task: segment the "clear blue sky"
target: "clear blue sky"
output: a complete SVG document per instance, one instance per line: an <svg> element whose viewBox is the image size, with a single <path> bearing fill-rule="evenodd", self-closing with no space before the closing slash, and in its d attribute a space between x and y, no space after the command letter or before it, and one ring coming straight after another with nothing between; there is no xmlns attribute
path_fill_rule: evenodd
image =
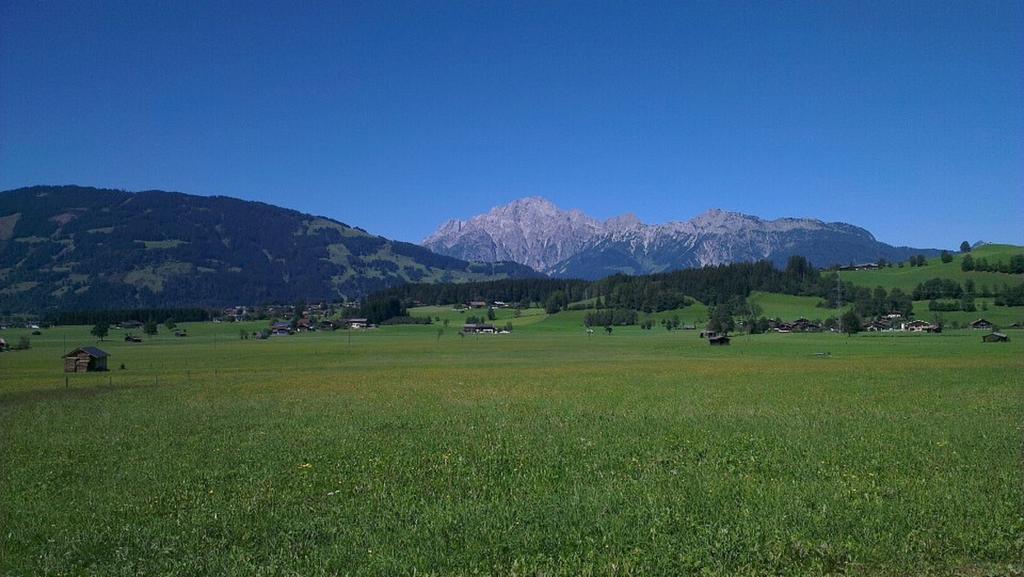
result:
<svg viewBox="0 0 1024 577"><path fill-rule="evenodd" d="M469 216L522 196L539 195L603 218L632 210L647 223L686 219L715 206L766 217L806 216L863 225L887 243L953 247L964 239L1024 243L1024 2L618 2L342 2L322 11L282 1L248 9L238 2L0 1L0 190L34 184L77 184L138 190L154 188L255 199L332 217L389 237L417 242L447 218Z"/></svg>

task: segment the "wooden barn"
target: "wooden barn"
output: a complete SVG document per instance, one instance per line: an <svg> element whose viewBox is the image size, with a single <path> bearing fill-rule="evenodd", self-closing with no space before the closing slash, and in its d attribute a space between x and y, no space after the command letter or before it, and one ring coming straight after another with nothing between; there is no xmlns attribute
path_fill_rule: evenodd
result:
<svg viewBox="0 0 1024 577"><path fill-rule="evenodd" d="M970 328L976 330L992 330L995 326L990 322L983 318L974 321L969 324Z"/></svg>
<svg viewBox="0 0 1024 577"><path fill-rule="evenodd" d="M108 353L95 347L82 347L72 351L64 356L64 372L69 373L73 373L103 371L107 371L107 363Z"/></svg>
<svg viewBox="0 0 1024 577"><path fill-rule="evenodd" d="M1007 342L1010 340L1006 334L998 332L992 332L992 333L982 336L982 341L986 343L993 342Z"/></svg>

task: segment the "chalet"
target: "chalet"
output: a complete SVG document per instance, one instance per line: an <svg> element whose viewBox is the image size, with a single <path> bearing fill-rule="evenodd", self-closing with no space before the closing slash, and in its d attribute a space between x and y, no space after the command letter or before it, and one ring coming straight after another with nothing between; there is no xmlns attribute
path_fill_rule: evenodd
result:
<svg viewBox="0 0 1024 577"><path fill-rule="evenodd" d="M490 324L468 323L463 326L462 331L465 333L474 333L478 334L482 333L489 334L493 334L497 332L494 326Z"/></svg>
<svg viewBox="0 0 1024 577"><path fill-rule="evenodd" d="M1007 342L1010 340L1006 334L998 332L993 332L983 336L982 341L986 343L993 342Z"/></svg>
<svg viewBox="0 0 1024 577"><path fill-rule="evenodd" d="M107 363L108 353L95 347L82 347L72 351L64 356L64 372L69 373L75 373L101 371L107 371Z"/></svg>
<svg viewBox="0 0 1024 577"><path fill-rule="evenodd" d="M296 331L306 331L308 332L317 330L315 326L308 318L300 318L296 323Z"/></svg>
<svg viewBox="0 0 1024 577"><path fill-rule="evenodd" d="M822 329L821 325L802 317L791 323L791 330L795 332L820 332Z"/></svg>
<svg viewBox="0 0 1024 577"><path fill-rule="evenodd" d="M774 325L773 330L779 333L789 333L793 332L793 325L790 323L781 322Z"/></svg>
<svg viewBox="0 0 1024 577"><path fill-rule="evenodd" d="M328 320L323 320L319 322L318 327L319 330L332 331L337 330L338 326L334 321Z"/></svg>
<svg viewBox="0 0 1024 577"><path fill-rule="evenodd" d="M941 333L941 326L922 320L915 320L909 322L903 323L902 327L904 331L912 332Z"/></svg>
<svg viewBox="0 0 1024 577"><path fill-rule="evenodd" d="M351 329L364 329L369 327L368 319L364 318L351 318L340 321L345 325L346 325Z"/></svg>
<svg viewBox="0 0 1024 577"><path fill-rule="evenodd" d="M842 271L871 270L875 270L879 268L879 265L876 263L861 263L859 264L852 264L844 266L840 266L837 270Z"/></svg>
<svg viewBox="0 0 1024 577"><path fill-rule="evenodd" d="M708 339L710 346L724 346L730 344L730 338L725 335L719 335L717 336L711 337Z"/></svg>
<svg viewBox="0 0 1024 577"><path fill-rule="evenodd" d="M130 330L139 329L143 327L143 323L141 321L133 320L122 321L119 325L120 329Z"/></svg>
<svg viewBox="0 0 1024 577"><path fill-rule="evenodd" d="M970 328L976 330L991 330L995 327L993 324L985 319L981 318L974 321L969 324Z"/></svg>
<svg viewBox="0 0 1024 577"><path fill-rule="evenodd" d="M883 319L880 319L869 322L865 327L865 330L871 332L890 331L894 330L892 324Z"/></svg>
<svg viewBox="0 0 1024 577"><path fill-rule="evenodd" d="M289 322L279 322L277 323L273 323L270 328L270 334L272 335L287 336L293 334L293 331Z"/></svg>
<svg viewBox="0 0 1024 577"><path fill-rule="evenodd" d="M468 304L469 308L486 308L488 305L487 301L475 300L477 301L470 301Z"/></svg>

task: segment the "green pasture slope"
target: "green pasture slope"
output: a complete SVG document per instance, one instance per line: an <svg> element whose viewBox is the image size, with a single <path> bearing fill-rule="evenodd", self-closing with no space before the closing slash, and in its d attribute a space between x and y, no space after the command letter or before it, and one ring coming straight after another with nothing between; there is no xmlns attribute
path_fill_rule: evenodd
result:
<svg viewBox="0 0 1024 577"><path fill-rule="evenodd" d="M980 333L962 331L939 335L761 335L736 337L730 347L711 348L692 332L616 328L612 335L585 335L574 314L528 311L511 335L459 337L454 326L438 338L436 326L397 327L241 341L235 324L188 325L188 339L163 334L137 345L111 339L100 345L112 354L109 374L71 375L66 389L60 361L64 345L93 344L86 327L54 328L33 339L31 350L0 354L0 575L729 575L1019 575L1024 568L1024 471L1020 461L1024 424L1024 332L1011 330L1009 344L981 344ZM0 336L14 342L24 331L6 330Z"/></svg>
<svg viewBox="0 0 1024 577"><path fill-rule="evenodd" d="M1018 285L1024 281L1024 275L982 271L962 271L961 267L963 255L954 253L953 262L943 264L939 258L929 259L926 267L894 267L875 270L847 271L840 273L843 281L858 285L870 287L882 286L888 290L899 287L906 292L912 291L918 284L933 278L952 279L962 283L968 278L973 279L979 289L984 285L994 288L1005 284ZM1024 247L1012 245L992 244L978 247L971 251L973 259L985 258L990 262L1008 262L1012 255L1024 253Z"/></svg>

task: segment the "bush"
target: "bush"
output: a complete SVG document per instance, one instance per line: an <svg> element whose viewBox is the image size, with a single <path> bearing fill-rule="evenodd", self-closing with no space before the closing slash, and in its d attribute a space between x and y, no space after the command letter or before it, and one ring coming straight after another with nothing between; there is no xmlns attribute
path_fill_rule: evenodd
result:
<svg viewBox="0 0 1024 577"><path fill-rule="evenodd" d="M380 323L382 325L427 325L432 324L432 319L428 317L396 316L385 320Z"/></svg>

